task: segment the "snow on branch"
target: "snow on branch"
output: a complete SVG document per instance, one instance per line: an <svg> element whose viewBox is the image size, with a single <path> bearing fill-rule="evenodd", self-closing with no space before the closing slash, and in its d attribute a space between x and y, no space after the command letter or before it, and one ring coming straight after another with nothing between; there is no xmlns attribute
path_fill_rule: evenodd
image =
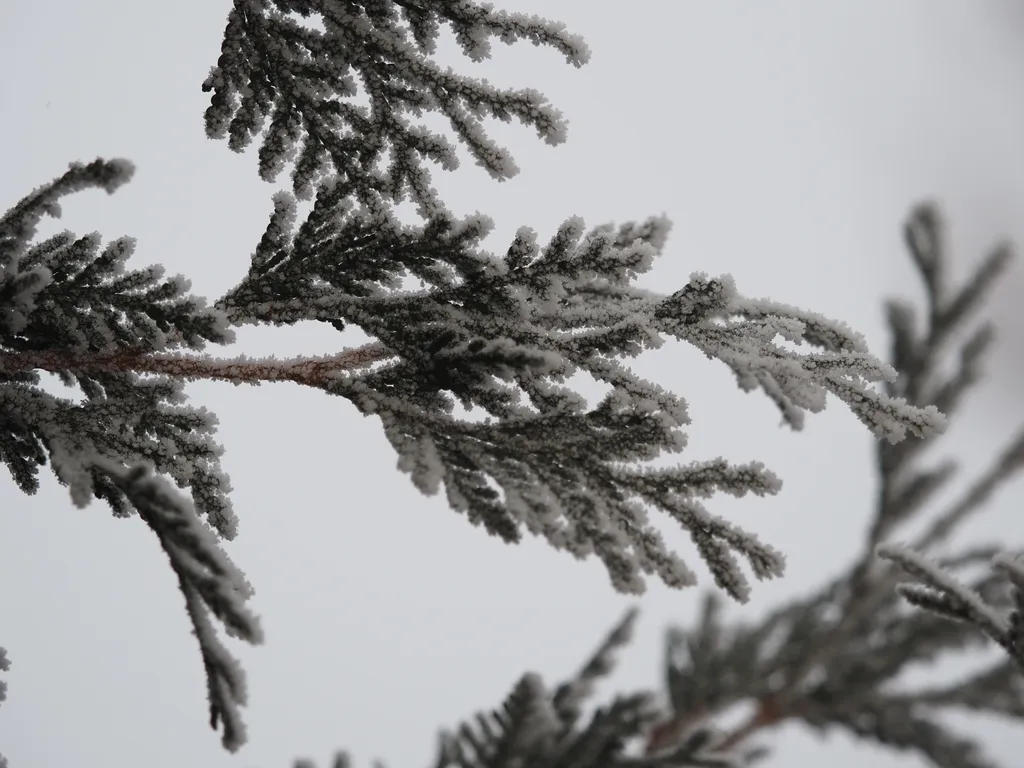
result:
<svg viewBox="0 0 1024 768"><path fill-rule="evenodd" d="M1002 646L1018 664L1024 664L1024 651L1021 644L1024 571L1017 560L1002 552L991 558L995 569L1009 581L1013 589L1012 608L1007 611L989 603L971 587L960 582L946 565L928 556L927 551L946 542L963 522L980 510L996 490L1024 469L1024 428L999 455L988 470L973 482L965 493L932 521L911 548L881 543L883 534L915 512L951 475L949 466L900 478L897 472L910 457L908 452L895 450L881 458L888 477L883 498L887 502L880 513L872 541L879 556L897 564L916 581L896 584L897 593L907 601L934 614L971 625ZM928 327L926 334L916 334L912 310L895 302L889 306L894 338L894 356L906 373L903 391L917 401L930 396L951 411L961 403L963 394L981 378L980 363L995 334L990 323L981 325L960 348L959 368L945 381L938 380L940 350L983 303L1012 257L1011 247L1003 242L993 249L959 290L952 291L946 278L946 236L942 218L934 205L916 207L905 228L906 241L926 287Z"/></svg>
<svg viewBox="0 0 1024 768"><path fill-rule="evenodd" d="M6 271L10 271L27 244L35 237L37 225L44 214L57 218L61 213L59 201L61 197L90 188L101 188L111 194L122 185L130 180L134 173L134 167L128 160L118 159L107 161L98 159L89 164L71 163L68 171L51 183L42 185L24 198L0 218L0 266Z"/></svg>
<svg viewBox="0 0 1024 768"><path fill-rule="evenodd" d="M660 346L667 334L687 342L732 368L742 389L760 389L778 406L787 424L799 430L805 414L822 410L831 392L877 434L891 441L941 431L945 422L934 406L916 407L872 387L895 372L866 352L863 340L842 323L777 303L740 298L730 276L711 279L697 273L683 289L665 297L631 285L664 249L670 224L664 217L586 231L580 218L568 219L542 248L531 229L521 228L502 259L477 248L492 224L483 216L438 215L419 227L402 224L385 208L358 207L338 184L323 184L306 221L294 232L295 200L281 192L247 276L215 305L235 324L322 321L341 329L355 325L381 345L380 365L367 370L342 369L311 384L353 402L364 414L379 416L401 467L424 494L435 494L443 485L450 505L492 534L515 543L524 529L577 556L598 555L619 591L637 593L644 589L643 573L676 587L694 584L696 577L677 555L667 550L641 503L655 505L688 532L719 586L741 601L750 589L736 556L742 557L759 580L782 574L784 556L752 535L709 513L699 501L715 492L763 495L777 493L781 482L758 462L732 466L719 459L673 469L653 471L643 463L685 446L686 405L676 394L634 375L622 360ZM595 407L560 383L580 371L611 387ZM481 424L451 416L455 397L465 409L480 408L490 416ZM419 279L420 290L397 290L403 274Z"/></svg>
<svg viewBox="0 0 1024 768"><path fill-rule="evenodd" d="M487 57L490 37L553 45L579 66L587 57L585 46L558 25L468 2L236 1L229 16L221 58L203 87L214 92L206 130L240 150L270 121L260 157L262 176L271 180L301 140L305 142L293 174L293 188L300 198L316 192L312 210L296 231L297 199L283 191L274 196L274 212L243 281L215 304L234 324L324 322L342 331L355 325L381 346L380 366L359 372L343 368L305 382L355 403L362 413L378 415L403 469L426 495L445 489L450 506L504 541L517 542L524 529L579 557L597 554L618 591L642 592L646 573L678 588L697 579L677 555L667 550L640 502L656 505L686 530L720 586L739 601L750 594L737 554L760 580L782 574L783 554L706 511L686 482L699 474L715 479L704 485L737 495L777 493L779 480L755 461L733 468L703 463L674 471L648 473L642 463L685 446L686 403L658 385L640 379L620 362L675 336L730 367L742 389L764 391L795 430L833 394L876 434L891 441L942 431L944 419L934 406L916 407L872 388L895 373L868 353L861 338L842 323L781 304L742 298L730 278L695 274L687 286L666 298L632 286L662 251L671 225L664 217L587 231L578 216L565 221L546 247L538 247L534 231L521 226L503 259L477 249L492 222L479 214L459 220L433 203L417 158L430 157L454 168L454 151L441 138L404 125L399 111L440 110L477 159L499 179L512 173L511 159L487 142L477 118L518 116L554 143L565 135L562 120L535 92L503 92L440 70L429 60L440 25L450 23L463 50L474 60ZM594 409L561 383L584 371L612 389ZM421 205L423 227L404 226L388 209L407 186ZM454 401L490 414L482 425L453 418ZM389 142L393 163L385 173L370 170ZM371 105L354 105L358 74ZM422 290L399 290L408 276L420 281ZM777 339L813 349L795 352ZM289 14L321 22L319 30Z"/></svg>
<svg viewBox="0 0 1024 768"><path fill-rule="evenodd" d="M763 389L797 429L805 411L821 410L830 391L889 440L941 430L942 419L931 405L917 408L868 387L890 373L844 325L781 305L739 298L730 278L695 276L686 287L666 298L630 285L650 268L666 242L669 225L663 217L585 232L581 219L568 219L544 248L530 230L521 228L503 259L476 249L491 223L483 217L434 216L421 227L402 226L385 207L356 207L341 185L324 183L307 220L292 234L294 200L282 194L246 277L211 309L188 297L183 279L160 283L158 270L124 272L128 243L98 253L99 239L61 235L30 248L31 220L56 194L43 192L5 216L6 291L16 312L3 316L0 397L5 462L24 491L35 490L37 466L49 462L77 505L102 497L119 516L133 514L129 488L101 464L148 465L190 491L197 512L229 539L238 527L226 496L230 486L218 465L221 450L210 438L216 419L203 409L183 407L183 381L202 376L251 380L291 378L352 401L364 414L378 416L404 470L423 493L436 493L443 482L449 505L489 532L513 543L526 530L579 557L596 554L621 592L642 592L644 573L675 587L693 584L696 576L663 542L643 503L656 506L687 530L719 586L740 601L750 589L736 556L744 558L758 579L781 575L784 556L754 536L710 514L700 502L718 490L738 496L777 493L780 481L757 461L734 466L720 459L653 471L644 462L685 447L686 404L671 392L635 376L620 360L661 345L663 333L682 339L733 368L742 387ZM302 319L357 326L378 340L365 348L309 361L224 361L173 355L173 349L231 341L231 325L258 323L289 324ZM203 645L214 721L226 721L225 745L237 745L241 731L233 706L241 698L239 678L210 631L201 604L214 598L183 581L187 609ZM581 370L611 387L595 407L561 383ZM37 366L52 370L86 395L78 405L39 388ZM480 407L490 415L483 423L452 417L453 395L467 408ZM87 173L95 184L106 184L120 165L96 162ZM395 290L405 273L421 279L421 291ZM819 348L808 355L780 344L776 339Z"/></svg>
<svg viewBox="0 0 1024 768"><path fill-rule="evenodd" d="M725 362L734 372L741 390L749 391L759 388L775 402L787 424L798 430L802 425L805 412L818 412L824 409L827 392L842 400L876 435L896 444L909 432L919 437L944 429L944 419L935 407L916 408L904 400L879 393L867 385L896 378L896 371L867 352L860 337L850 332L845 324L764 300L740 299L730 276L709 280L704 274L695 274L688 285L665 300L655 313L662 329L692 344L708 356ZM794 354L777 344L777 337L796 344L806 343L823 349L820 353Z"/></svg>
<svg viewBox="0 0 1024 768"><path fill-rule="evenodd" d="M245 742L245 727L238 708L246 703L245 675L240 666L221 643L210 620L211 614L224 624L228 634L254 644L263 643L263 633L257 618L246 608L245 602L253 593L251 585L222 551L215 533L200 520L190 502L179 494L162 478L152 476L152 468L141 465L126 469L97 456L93 462L125 495L157 537L177 577L200 649L206 674L211 728L223 725L223 746L233 752Z"/></svg>
<svg viewBox="0 0 1024 768"><path fill-rule="evenodd" d="M961 376L932 388L935 348L975 306L1006 260L993 256L958 295L943 280L935 219L920 213L908 227L908 242L928 284L930 335L922 345L906 307L891 310L900 356L891 368L869 354L861 338L843 324L787 305L741 297L729 276L696 275L668 297L633 286L662 252L671 226L665 217L586 230L581 218L568 218L544 247L522 226L501 258L478 249L491 221L479 214L456 220L436 199L421 159L455 167L454 148L441 137L408 123L404 113L441 112L479 163L500 179L515 173L510 156L486 137L479 121L489 116L532 124L550 144L564 139L565 121L536 91L503 91L440 69L429 59L440 24L449 24L470 58L486 57L490 37L554 46L576 65L587 59L585 45L556 25L463 0L234 0L218 62L203 88L213 92L206 131L240 151L270 122L260 152L260 173L268 181L296 154L292 188L300 198L316 192L312 210L296 230L297 200L289 193L275 195L272 218L241 282L209 309L180 276L165 280L159 267L126 271L135 242L123 237L100 249L100 237L63 234L31 244L42 215L59 215L59 197L90 185L112 191L131 176L131 164L118 160L79 165L28 196L0 218L0 455L24 493L36 491L38 467L48 463L80 507L100 497L121 517L138 513L155 531L177 574L206 668L212 720L232 750L244 739L238 708L245 696L242 674L214 634L211 614L246 641L259 642L258 626L242 605L248 589L202 520L227 539L238 531L209 411L184 405L183 382L200 377L250 381L288 379L321 389L380 419L402 469L425 495L445 490L449 506L503 541L517 542L525 530L578 557L597 555L620 592L641 592L649 574L676 588L696 582L692 570L666 546L645 505L656 507L687 532L721 589L740 601L750 590L740 557L758 579L782 574L783 554L707 510L701 502L714 493L776 494L781 482L757 461L734 465L717 458L654 471L646 462L686 447L687 404L669 390L637 377L623 362L675 336L729 367L742 390L764 392L795 430L833 394L887 444L880 454L888 484L873 536L887 531L942 482L932 473L903 488L899 472L945 425L937 405L958 402L989 339L982 331L963 347ZM646 696L624 697L596 714L582 731L565 724L576 693L562 700L527 675L487 727L461 729L446 760L468 766L479 748L525 755L551 748L617 755L624 735L640 733L652 716ZM846 589L828 595L854 618L802 637L803 614L786 612L775 627L792 635L791 650L764 650L776 666L728 695L765 695L755 723L778 721L791 703L769 688L775 679L803 681L829 647L855 652L838 660L833 677L879 681L913 655L895 638L890 656L875 660L860 632L865 615L887 620L892 610L862 561ZM359 328L374 340L367 347L304 360L217 360L180 353L234 340L232 326L259 323L286 325L308 320ZM889 741L935 728L892 702L870 701L871 728L820 703L834 694L827 679L823 690L804 691L808 722L837 721ZM659 766L731 745L700 728L680 731ZM79 404L51 395L40 386L39 369L51 370L85 396ZM595 406L564 383L584 372L610 389ZM402 225L388 206L410 194L420 204L423 226ZM455 401L488 414L482 423L453 417ZM291 15L319 17L323 32L299 24ZM357 74L370 106L355 105ZM924 618L911 625L919 640L931 626ZM952 630L940 642L968 643ZM417 290L401 290L407 276L420 282ZM797 660L785 655L798 646L808 651ZM387 148L391 165L378 169Z"/></svg>
<svg viewBox="0 0 1024 768"><path fill-rule="evenodd" d="M459 165L454 148L445 137L408 122L406 114L441 113L478 164L500 181L518 173L511 155L488 138L480 121L487 116L508 122L514 117L552 145L565 140L566 124L561 114L534 89L497 89L485 80L462 76L432 61L441 24L450 26L465 54L477 62L490 57L490 38L509 44L519 40L554 48L579 68L590 56L584 40L565 31L564 25L517 13L509 13L470 1L346 2L335 0L237 0L229 12L220 57L202 87L213 95L205 116L207 136L220 139L228 136L230 149L241 152L268 125L259 151L260 177L271 182L293 158L292 189L302 198L308 197L328 168L364 195L370 191L396 201L408 190L420 205L438 211L439 203L421 159L428 159L451 171ZM375 169L388 148L391 162L383 173ZM296 18L319 20L322 29ZM361 94L369 102L366 106L353 101Z"/></svg>
<svg viewBox="0 0 1024 768"><path fill-rule="evenodd" d="M893 545L882 545L877 550L878 556L896 563L916 581L897 584L896 591L909 603L943 617L972 625L1001 646L1024 671L1024 563L1006 553L1000 553L992 559L993 566L1011 584L1013 608L1007 612L987 604L979 594L936 563L909 548Z"/></svg>
<svg viewBox="0 0 1024 768"><path fill-rule="evenodd" d="M227 343L235 338L222 312L207 308L203 300L186 295L190 284L179 275L164 281L162 268L124 269L134 245L127 237L110 243L101 253L98 233L77 239L67 231L36 244L31 243L41 215L59 215L59 197L90 186L113 190L132 175L128 162L98 160L88 165L73 164L67 173L29 195L0 218L0 457L20 489L30 495L38 489L38 468L48 463L77 506L84 507L94 498L104 499L117 517L137 514L155 531L177 576L200 645L207 674L212 725L224 724L224 746L235 750L245 738L237 707L245 701L243 673L217 639L208 614L223 622L229 632L252 644L262 641L259 625L243 604L252 589L219 548L217 537L234 538L238 524L228 497L230 482L218 465L222 449L212 438L217 419L205 409L184 406L184 377L156 376L143 379L134 368L109 364L184 348L202 349L206 342ZM79 403L51 394L40 385L39 368L54 371L65 385L80 389L84 397ZM191 500L162 478L149 476L154 471L189 489Z"/></svg>
<svg viewBox="0 0 1024 768"><path fill-rule="evenodd" d="M207 341L222 344L233 341L235 335L221 311L207 308L204 299L188 296L188 281L179 276L162 281L163 269L155 265L139 271L124 269L134 247L128 238L116 240L99 253L100 239L97 233L78 239L68 231L36 244L30 243L42 214L58 215L60 196L92 185L113 190L131 174L129 162L98 160L86 166L74 163L66 174L30 194L0 218L0 424L0 455L23 493L36 492L38 467L49 461L77 504L84 506L94 494L108 502L116 515L130 514L122 493L105 478L95 475L86 459L93 454L121 458L126 462L149 461L181 487L189 486L198 509L225 538L234 538L238 523L227 496L231 484L219 468L220 447L211 438L217 419L204 408L184 407L183 380L163 377L142 379L133 368L111 369L93 365L98 360L133 357L184 348L202 349ZM38 367L54 371L66 386L79 388L86 398L79 404L52 395L39 386Z"/></svg>

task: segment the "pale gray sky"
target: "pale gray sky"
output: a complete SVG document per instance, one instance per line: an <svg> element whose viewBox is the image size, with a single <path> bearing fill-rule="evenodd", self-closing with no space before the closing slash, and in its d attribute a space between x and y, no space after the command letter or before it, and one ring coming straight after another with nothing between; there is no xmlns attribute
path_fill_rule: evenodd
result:
<svg viewBox="0 0 1024 768"><path fill-rule="evenodd" d="M361 418L348 403L286 383L255 388L203 382L187 389L193 402L217 412L242 533L228 551L254 582L268 644L239 650L250 679L249 746L229 757L207 726L202 668L173 576L153 536L139 519L117 520L99 503L79 511L47 470L40 493L30 499L0 480L0 640L12 659L9 699L0 710L0 748L16 768L286 767L298 756L325 762L336 748L348 748L361 766L378 756L394 768L423 765L433 758L436 730L498 703L521 673L532 668L554 683L574 670L631 601L613 593L598 562L579 563L534 541L510 548L472 528L439 498L423 499L402 474L376 420ZM915 289L898 228L909 206L926 195L944 204L960 254L973 259L1000 235L1024 242L1024 22L1012 3L951 0L595 3L578 0L523 0L506 7L564 21L592 45L592 63L575 71L553 51L495 46L495 60L475 70L500 84L540 87L569 117L569 142L553 149L516 125L491 131L513 149L522 174L500 186L471 164L434 181L455 213L487 212L497 224L487 247L502 251L518 226L528 223L544 241L567 216L579 213L591 224L664 212L676 223L662 261L644 283L672 292L696 270L733 273L741 292L821 311L859 329L885 355L881 299ZM215 299L240 279L271 211L273 186L258 181L254 151L241 157L203 136L201 83L218 54L228 2L35 1L5 8L0 87L5 153L0 199L3 208L64 170L69 161L121 156L137 163L136 179L111 197L92 191L67 200L57 229L138 237L135 266L158 262L193 279L194 292ZM764 459L786 482L776 499L715 500L712 509L759 533L790 556L785 579L755 586L751 602L734 613L754 617L838 571L858 549L875 490L870 437L837 403L797 435L778 429L778 414L764 397L740 393L725 368L671 343L634 367L689 399L694 422L684 461L724 455L732 460ZM1024 357L1024 330L1009 326L997 380L946 441L969 469L981 467L1024 417L1013 374ZM662 629L694 617L700 591L672 592L654 583L643 598L640 631L613 681L619 689L660 686ZM834 735L822 741L789 726L764 738L777 750L769 768L813 766L894 768L924 763ZM340 347L333 328L244 328L228 354L324 354ZM1018 484L1004 492L973 531L1019 542ZM1012 766L1024 745L1024 731L981 722L993 755ZM1003 291L1000 311L1012 326L1023 277ZM710 580L681 535L670 535L705 579ZM447 47L450 64L475 71Z"/></svg>

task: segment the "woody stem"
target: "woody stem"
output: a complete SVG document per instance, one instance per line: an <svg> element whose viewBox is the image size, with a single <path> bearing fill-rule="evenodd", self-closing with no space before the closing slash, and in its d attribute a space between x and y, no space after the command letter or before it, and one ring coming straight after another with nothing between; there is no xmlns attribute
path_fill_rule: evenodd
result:
<svg viewBox="0 0 1024 768"><path fill-rule="evenodd" d="M91 373L122 373L127 372L164 374L187 380L216 379L258 384L264 381L287 380L312 386L322 384L332 373L358 368L393 355L381 343L374 342L333 355L317 357L303 357L288 359L239 357L221 360L207 355L201 357L123 350L106 354L80 354L54 350L19 352L0 352L0 372L20 372L38 369L54 372L65 371Z"/></svg>

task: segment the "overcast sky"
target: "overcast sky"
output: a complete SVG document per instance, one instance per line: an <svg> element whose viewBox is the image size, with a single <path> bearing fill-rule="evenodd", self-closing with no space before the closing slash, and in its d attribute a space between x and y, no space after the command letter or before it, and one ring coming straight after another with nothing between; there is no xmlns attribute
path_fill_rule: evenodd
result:
<svg viewBox="0 0 1024 768"><path fill-rule="evenodd" d="M424 499L399 470L377 420L362 418L347 402L290 384L242 387L206 382L188 386L192 402L217 412L242 531L228 551L255 584L268 644L238 650L250 677L249 746L230 757L207 726L203 671L175 581L155 538L138 518L114 519L104 504L77 510L46 469L40 493L30 499L0 480L0 643L10 651L9 699L0 710L0 748L15 768L72 765L82 768L287 768L297 756L326 762L336 748L348 748L360 766L380 757L392 768L426 765L434 756L436 730L499 702L524 670L537 670L551 684L574 671L632 600L614 594L599 562L580 563L535 541L509 548L472 527L440 498ZM564 218L579 213L590 225L667 213L675 225L661 262L642 284L671 292L697 270L734 275L741 292L824 312L864 332L877 352L887 353L880 303L887 294L919 295L898 231L908 207L926 196L941 201L964 266L1002 236L1024 241L1024 23L1013 3L950 0L600 3L580 0L526 0L507 7L565 21L594 50L591 63L577 71L551 50L496 45L494 61L477 68L446 47L445 62L503 85L539 87L570 119L569 143L553 149L519 126L497 126L491 133L511 148L523 172L500 186L468 161L454 174L435 173L435 184L456 214L484 211L496 220L487 248L500 253L518 226L530 225L544 242ZM126 156L137 164L136 178L112 197L93 191L64 201L64 219L46 228L137 237L136 267L156 262L192 278L194 292L214 300L239 281L271 211L274 186L258 181L255 152L238 156L203 135L201 83L218 55L228 2L37 1L8 4L2 14L0 101L4 106L0 210L66 169L68 161ZM671 343L634 368L688 398L694 422L684 460L764 460L786 483L776 499L714 500L710 506L788 553L788 571L783 580L754 586L752 601L733 613L753 618L835 574L858 551L874 496L873 456L867 431L835 401L799 435L779 429L779 414L763 396L741 394L725 367ZM1012 315L1024 283L1018 273L1000 295L1005 350L990 388L945 441L964 460L966 481L1024 419L1014 374L1024 373L1024 339ZM673 592L653 583L643 598L639 633L613 680L615 689L660 687L662 630L693 618L700 591ZM892 768L925 763L833 735L821 741L797 725L764 735L776 751L768 768L815 766ZM246 328L226 354L324 354L350 342L328 327ZM1006 488L971 534L1020 541L1018 484ZM1024 730L980 722L993 756L1018 765ZM711 580L682 536L670 534L706 584Z"/></svg>

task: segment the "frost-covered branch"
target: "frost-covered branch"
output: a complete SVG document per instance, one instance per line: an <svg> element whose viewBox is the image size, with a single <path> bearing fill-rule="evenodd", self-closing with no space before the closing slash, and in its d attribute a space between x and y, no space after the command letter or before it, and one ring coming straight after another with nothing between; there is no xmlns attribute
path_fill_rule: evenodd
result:
<svg viewBox="0 0 1024 768"><path fill-rule="evenodd" d="M565 31L565 25L464 0L411 0L407 2L319 0L235 0L229 13L220 57L202 87L213 96L204 118L209 138L228 138L231 149L241 152L267 126L259 151L260 177L271 182L293 158L292 187L302 199L311 195L318 181L331 170L346 189L368 202L376 197L396 201L409 193L425 213L442 210L421 160L428 159L451 171L459 165L455 149L445 137L408 121L406 115L421 117L425 112L442 114L477 163L500 181L515 175L518 169L508 152L486 136L480 121L487 116L508 122L514 118L531 127L550 145L565 140L566 124L560 113L533 89L497 89L485 80L462 76L433 62L440 26L449 25L464 53L475 62L489 58L492 37L509 44L519 40L554 48L577 68L589 59L589 50L581 38ZM391 156L386 170L378 170L387 150Z"/></svg>
<svg viewBox="0 0 1024 768"><path fill-rule="evenodd" d="M312 386L322 386L335 373L365 366L392 356L381 344L367 344L337 354L314 357L301 357L281 360L274 357L252 358L244 355L233 358L215 358L207 354L201 357L187 355L152 353L130 348L113 353L85 354L52 350L15 353L0 352L0 372L13 373L37 369L57 373L67 372L98 373L144 373L164 375L187 381L209 379L258 385L264 382L287 380Z"/></svg>
<svg viewBox="0 0 1024 768"><path fill-rule="evenodd" d="M945 542L965 520L982 508L995 491L1024 469L1024 428L961 497L932 522L911 548L888 544L878 546L877 554L896 563L918 583L900 583L895 589L906 600L937 615L972 625L1003 647L1014 661L1024 665L1024 648L1021 643L1024 570L1015 558L1002 551L990 561L1012 586L1012 606L1008 611L988 603L984 597L957 579L950 569L927 555L927 550ZM950 296L944 278L945 263L944 236L940 219L934 209L919 208L906 233L912 254L925 280L928 297L930 328L926 343L915 338L911 315L904 309L890 312L897 339L895 348L912 374L908 379L915 387L914 395L930 389L936 398L956 405L965 390L979 378L978 362L994 336L991 326L985 325L975 332L961 348L959 370L944 382L933 382L936 360L924 350L940 347L955 331L959 323L979 306L1008 263L1012 252L1006 244L994 250L957 294ZM905 495L929 497L950 475L949 466L921 474L905 484L917 490ZM896 522L907 515L897 507L880 519L879 529L890 521ZM898 453L888 459L894 471L903 457Z"/></svg>
<svg viewBox="0 0 1024 768"><path fill-rule="evenodd" d="M1000 610L989 604L975 590L959 581L946 569L910 549L894 545L883 545L878 548L878 555L899 564L906 573L920 583L899 583L896 588L897 592L910 603L940 616L973 625L1003 648L1024 669L1024 614L1024 564L1005 552L993 557L992 564L1011 584L1013 594L1011 610Z"/></svg>
<svg viewBox="0 0 1024 768"><path fill-rule="evenodd" d="M179 495L161 478L151 476L151 468L139 466L126 470L112 462L97 458L93 464L109 477L124 494L157 536L178 579L201 651L207 682L211 727L215 729L223 723L223 745L233 752L245 742L245 728L237 708L246 703L246 689L244 673L219 640L210 619L210 613L225 625L228 634L254 644L263 643L263 634L258 619L245 608L245 602L253 593L252 586L221 550L216 535L198 518L190 502Z"/></svg>
<svg viewBox="0 0 1024 768"><path fill-rule="evenodd" d="M126 272L124 266L134 247L128 238L112 242L100 254L98 234L77 239L67 231L34 245L30 242L42 213L59 214L58 197L91 184L114 189L131 167L125 161L97 161L87 166L73 164L70 171L26 198L0 218L0 425L0 454L19 487L26 493L36 492L38 467L49 459L62 482L69 485L76 503L84 505L93 494L107 501L117 515L129 514L124 495L89 466L92 455L148 461L183 487L190 486L199 510L224 537L233 538L238 524L226 495L231 486L216 464L222 449L210 439L217 419L204 409L173 407L184 401L183 382L172 378L141 379L133 370L84 372L50 367L66 386L80 388L85 399L77 404L42 390L34 367L16 362L33 359L115 359L126 351L155 353L182 347L202 349L206 342L227 343L235 338L222 312L206 309L204 300L185 296L189 283L179 276L161 283L162 267Z"/></svg>
<svg viewBox="0 0 1024 768"><path fill-rule="evenodd" d="M25 494L36 491L38 467L48 463L80 507L100 497L120 516L140 515L157 534L180 583L206 667L212 725L224 724L224 746L235 749L244 737L236 707L244 701L244 680L212 630L210 613L243 639L258 643L259 628L242 604L249 588L203 525L230 540L238 531L209 411L184 405L183 383L203 377L251 383L287 379L316 387L379 419L404 471L426 495L444 488L450 506L492 534L514 543L527 531L578 557L597 555L620 592L641 592L646 574L679 588L697 579L647 516L652 505L687 531L720 588L743 601L751 589L738 558L760 579L782 574L782 554L703 507L714 492L763 495L777 492L781 482L757 461L733 466L717 458L654 471L646 462L685 447L686 404L669 390L637 377L623 362L675 336L729 367L742 390L762 390L795 430L833 394L878 436L896 444L908 434L928 439L944 428L937 404L958 400L955 381L930 400L912 389L878 392L874 387L897 373L870 355L860 337L841 323L781 304L741 297L729 276L697 275L666 297L633 286L664 248L670 224L663 218L585 230L582 219L569 218L543 247L525 226L500 258L478 249L491 221L479 214L457 219L437 200L422 159L455 167L454 147L405 117L442 113L478 163L499 179L514 174L512 160L482 131L483 118L520 119L552 144L564 139L565 121L536 91L501 90L439 68L431 59L440 25L448 24L470 59L486 58L490 38L555 47L577 66L587 59L586 46L559 25L463 0L234 0L218 62L203 87L212 93L206 130L239 151L267 126L260 150L260 174L269 181L298 153L291 181L296 196L316 199L302 224L293 194L275 194L272 218L242 280L212 307L189 295L185 278L163 279L163 269L125 270L135 242L121 237L100 250L99 234L78 238L68 232L32 243L41 215L59 215L59 197L90 185L112 191L131 177L131 164L118 160L80 165L29 195L0 219L0 456ZM618 700L581 730L565 725L570 706L527 676L509 700L504 717L518 718L504 749L587 749L577 737L617 755L623 733L639 732L649 716L644 698ZM371 344L321 357L286 360L223 359L186 353L234 341L232 326L261 323L281 326L307 320L362 329ZM659 765L680 764L724 745L701 729L678 735ZM564 385L566 377L585 372L608 389L596 405ZM51 371L84 395L80 402L54 396L41 387L39 370ZM410 196L418 203L423 226L403 225L390 206ZM948 305L934 301L932 319L955 317L971 304L969 293ZM488 414L482 422L453 416L455 401ZM461 735L469 746L490 734Z"/></svg>
<svg viewBox="0 0 1024 768"><path fill-rule="evenodd" d="M354 324L396 356L371 371L339 373L321 385L325 391L349 399L364 413L379 416L404 468L423 493L435 493L443 481L450 505L507 542L518 541L523 528L580 557L595 553L605 564L617 590L641 592L644 574L654 575L673 587L695 583L694 573L662 543L640 502L656 505L689 532L719 586L743 601L750 588L734 556L743 556L759 579L782 573L782 554L708 512L699 501L718 490L737 495L775 493L780 482L758 462L733 467L720 459L657 472L642 465L665 451L678 452L686 443L680 428L689 422L684 401L658 385L637 378L620 360L661 345L665 334L677 337L730 366L743 389L761 388L776 403L792 427L800 429L804 413L822 410L829 392L841 399L876 433L893 441L943 428L942 416L933 408L915 408L870 387L895 372L868 354L862 339L839 322L779 304L740 298L729 276L712 280L700 275L668 298L630 285L661 254L670 226L664 218L586 231L580 219L569 219L543 248L532 231L522 227L502 259L476 248L492 224L479 214L459 221L445 213L418 227L401 224L385 209L356 208L337 185L320 186L312 212L295 232L296 202L284 192L275 196L275 210L245 279L217 303L234 324L325 321L342 330ZM609 387L609 392L594 408L560 382L583 371ZM453 417L454 395L466 409L480 408L490 416L482 423ZM421 282L419 290L399 290L401 277L408 273ZM807 354L782 345L778 339L819 348Z"/></svg>
<svg viewBox="0 0 1024 768"><path fill-rule="evenodd" d="M179 276L163 282L160 267L126 272L124 265L134 246L129 239L116 240L99 253L99 235L76 238L67 231L34 245L31 241L42 214L59 215L59 197L93 185L112 191L130 176L131 166L126 161L96 161L88 165L73 164L67 174L33 192L0 218L0 456L21 491L32 495L38 488L38 468L48 462L76 505L84 507L94 498L105 500L117 517L137 514L155 531L179 579L207 668L212 725L223 722L225 747L236 748L244 736L236 707L245 701L242 673L218 642L207 612L225 624L229 632L249 642L260 642L259 626L243 605L250 589L198 516L202 515L221 537L234 538L238 524L227 496L231 485L218 465L222 449L211 438L217 419L206 410L183 406L183 378L160 376L143 380L131 367L24 365L25 361L118 360L124 355L161 355L183 347L202 349L206 341L225 343L234 339L223 314L186 295L188 283ZM81 403L50 394L41 386L38 368L54 371L64 384L82 390ZM172 479L179 488L189 488L191 501L159 477L149 477L146 467Z"/></svg>
<svg viewBox="0 0 1024 768"><path fill-rule="evenodd" d="M735 556L742 556L759 579L781 574L783 556L750 534L709 513L699 501L717 490L737 495L775 493L780 482L758 462L732 467L721 459L655 472L642 465L664 451L677 452L686 444L680 427L688 422L684 401L659 386L639 379L617 360L663 344L662 333L680 338L732 367L742 388L761 387L778 406L792 427L800 428L804 412L823 409L829 391L847 403L868 426L891 441L941 428L941 417L934 408L916 409L869 386L893 372L866 353L862 340L840 323L770 302L741 299L727 276L713 281L697 274L685 288L666 298L629 285L661 252L669 227L664 218L586 233L578 219L568 220L544 249L522 228L503 260L475 248L491 224L479 216L460 221L440 215L421 227L402 226L387 210L354 210L335 185L323 184L310 216L294 235L290 230L295 201L282 194L246 278L210 311L191 299L182 306L182 323L205 319L195 329L222 343L231 339L228 324L314 320L359 327L378 341L334 355L294 360L214 359L164 351L170 346L202 343L202 337L175 335L166 311L144 306L136 291L157 277L152 270L105 283L97 275L123 260L95 258L96 237L65 255L69 234L29 251L16 268L57 269L22 309L25 327L0 354L0 370L16 377L47 369L98 394L112 392L127 375L160 374L125 392L153 391L179 402L181 383L200 377L253 383L289 378L352 401L365 414L377 415L417 488L434 494L443 480L450 505L507 542L518 541L523 528L578 556L600 556L618 590L639 593L646 573L676 587L695 583L694 573L663 544L640 502L656 505L688 531L719 585L737 599L746 600L750 588ZM115 408L108 402L71 406L33 389L0 392L21 413L50 409L50 460L75 492L88 496L91 481L114 500L118 493L75 458L78 447L129 460L147 459L196 493L199 509L229 539L237 526L209 460L220 450L201 439L206 412L181 411L177 418L191 430L161 435L159 446L138 445L91 419L93 412ZM559 382L583 370L612 390L594 407ZM467 408L480 407L490 415L483 424L452 417L453 395ZM395 291L395 279L407 271L421 279L422 291ZM68 322L65 318L86 300L93 303L90 323ZM805 355L777 343L776 338L820 348ZM187 286L180 280L151 290L182 292ZM28 479L34 466L24 460L14 468ZM66 340L40 342L51 327ZM175 423L164 409L160 429Z"/></svg>

